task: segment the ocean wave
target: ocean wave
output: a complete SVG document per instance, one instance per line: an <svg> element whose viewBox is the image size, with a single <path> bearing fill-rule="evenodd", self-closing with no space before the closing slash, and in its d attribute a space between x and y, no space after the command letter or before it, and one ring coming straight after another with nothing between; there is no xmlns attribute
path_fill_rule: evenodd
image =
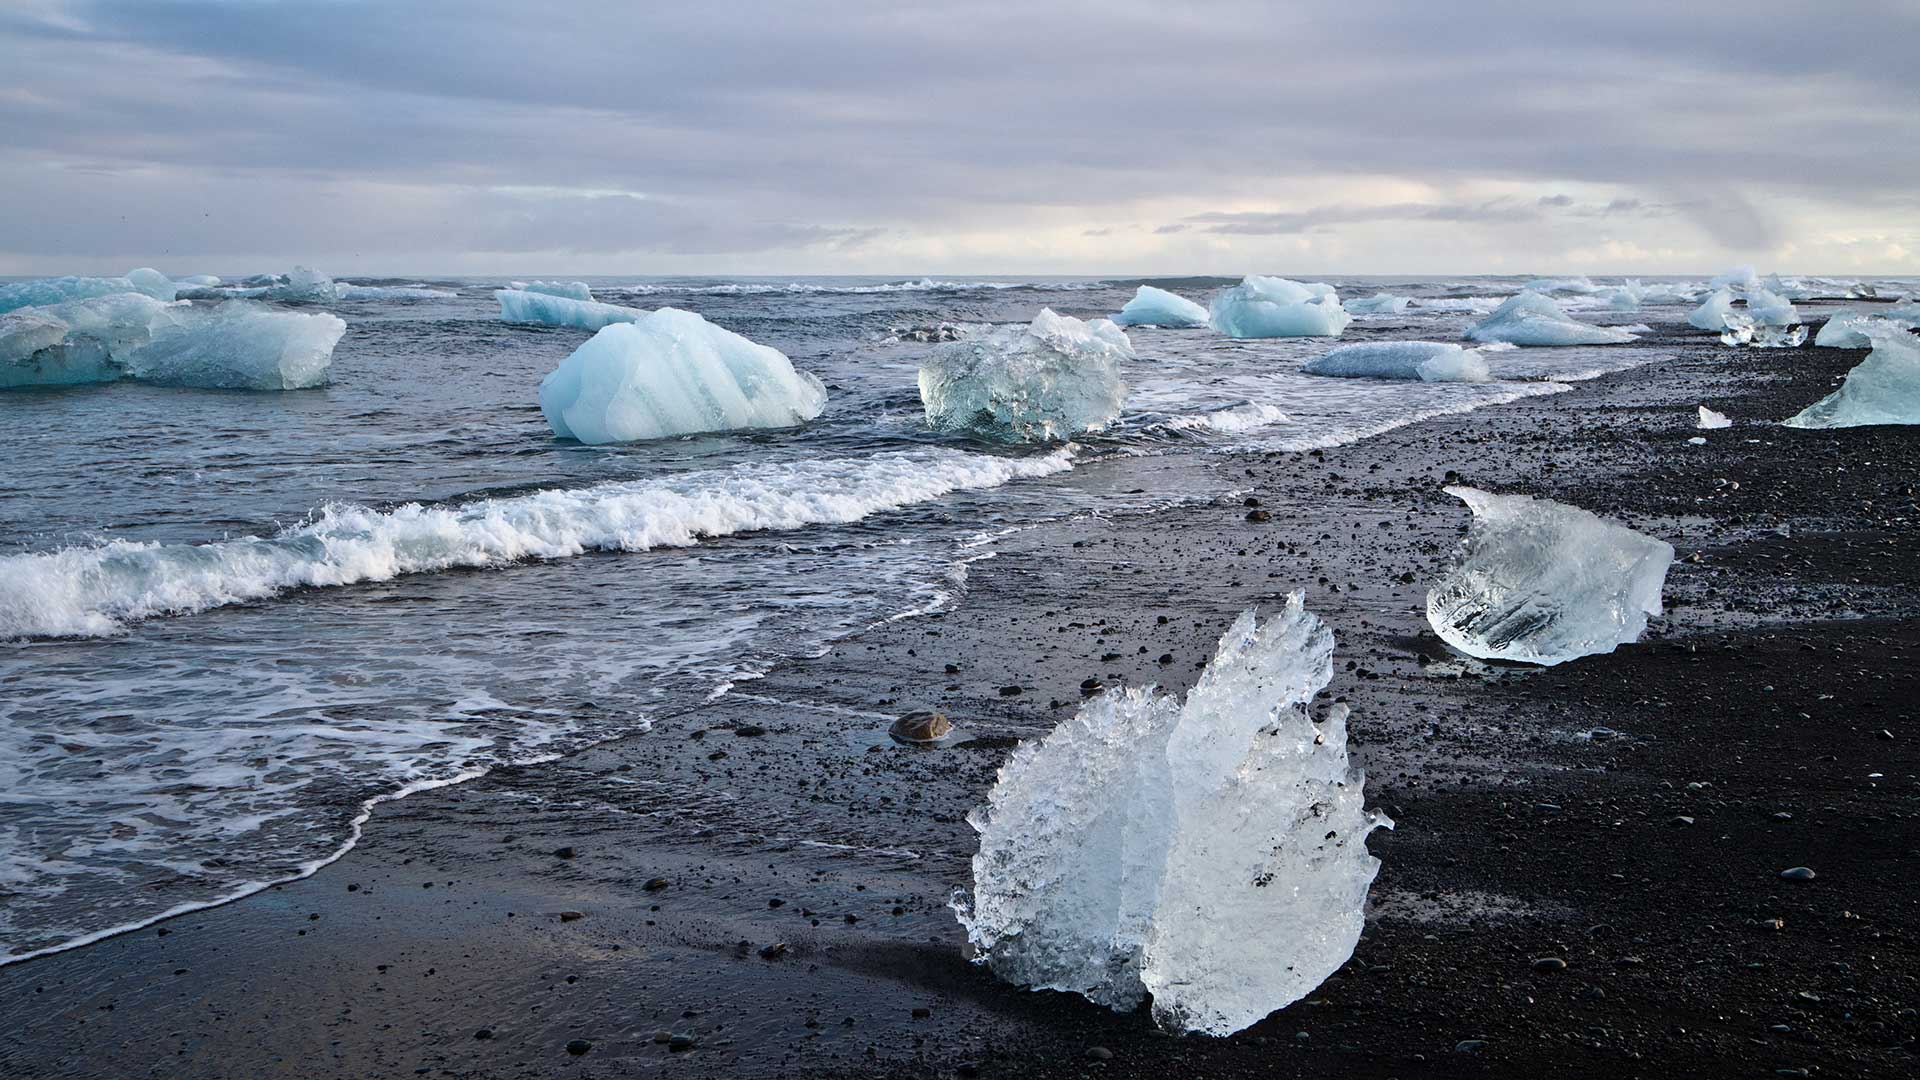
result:
<svg viewBox="0 0 1920 1080"><path fill-rule="evenodd" d="M639 283L606 287L606 292L642 295L738 295L789 294L835 294L856 295L924 292L953 292L1022 289L1075 291L1105 288L1109 284L1103 281L1059 282L1024 281L1018 282L921 279L875 284L837 285L798 282L778 283L750 282L731 282L701 285L677 285L650 283Z"/></svg>
<svg viewBox="0 0 1920 1080"><path fill-rule="evenodd" d="M1288 414L1277 406L1255 402L1247 402L1198 414L1177 414L1159 419L1147 425L1148 429L1166 432L1190 432L1236 434L1258 428L1290 421Z"/></svg>
<svg viewBox="0 0 1920 1080"><path fill-rule="evenodd" d="M271 536L191 545L115 542L0 558L0 638L105 636L121 632L128 622L268 598L291 588L345 585L455 568L498 567L525 560L565 558L591 551L634 551L693 545L703 538L849 522L961 491L996 487L1013 480L1057 474L1073 467L1069 447L1038 458L1009 458L950 450L886 452L862 458L732 466L655 480L610 483L442 506L410 504L384 511L348 504L331 504L306 523Z"/></svg>

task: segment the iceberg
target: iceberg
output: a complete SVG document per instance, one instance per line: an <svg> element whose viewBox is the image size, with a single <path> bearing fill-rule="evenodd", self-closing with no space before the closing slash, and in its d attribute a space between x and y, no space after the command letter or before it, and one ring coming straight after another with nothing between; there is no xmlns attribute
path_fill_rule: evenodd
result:
<svg viewBox="0 0 1920 1080"><path fill-rule="evenodd" d="M1866 312L1856 309L1847 309L1836 313L1828 319L1814 339L1817 346L1840 348L1869 348L1871 343L1864 331L1864 325L1877 318L1910 329L1920 328L1920 303L1907 303L1890 306L1877 312Z"/></svg>
<svg viewBox="0 0 1920 1080"><path fill-rule="evenodd" d="M1165 328L1190 328L1206 326L1208 322L1208 311L1196 303L1169 291L1143 284L1112 321L1119 326L1153 325Z"/></svg>
<svg viewBox="0 0 1920 1080"><path fill-rule="evenodd" d="M0 286L0 313L31 307L44 307L73 301L117 294L138 294L169 302L176 298L176 285L157 271L149 268L139 268L120 278L72 277L33 280Z"/></svg>
<svg viewBox="0 0 1920 1080"><path fill-rule="evenodd" d="M1703 406L1698 406L1697 425L1698 429L1723 429L1732 426L1732 421L1723 414Z"/></svg>
<svg viewBox="0 0 1920 1080"><path fill-rule="evenodd" d="M276 310L242 300L224 302L212 311L194 310L185 320L156 328L149 343L131 353L124 361L131 377L162 385L218 389L289 390L316 387L328 382L332 352L347 328L345 321L330 313L306 314Z"/></svg>
<svg viewBox="0 0 1920 1080"><path fill-rule="evenodd" d="M1559 293L1582 295L1591 295L1601 290L1586 276L1574 276L1572 277L1537 279L1529 282L1523 286L1523 291L1535 292L1544 294Z"/></svg>
<svg viewBox="0 0 1920 1080"><path fill-rule="evenodd" d="M1282 278L1250 275L1237 285L1213 297L1209 315L1212 326L1219 332L1238 339L1310 336L1339 336L1353 318L1341 305L1335 290L1322 283L1301 283Z"/></svg>
<svg viewBox="0 0 1920 1080"><path fill-rule="evenodd" d="M1732 307L1734 296L1728 288L1720 287L1689 315L1687 323L1699 329L1717 333L1752 325L1752 319L1743 313L1735 312Z"/></svg>
<svg viewBox="0 0 1920 1080"><path fill-rule="evenodd" d="M1796 310L1788 299L1764 288L1756 288L1748 292L1746 299L1747 315L1757 324L1769 326L1787 326L1796 324L1801 321Z"/></svg>
<svg viewBox="0 0 1920 1080"><path fill-rule="evenodd" d="M1469 339L1480 342L1504 342L1521 346L1556 346L1624 343L1635 340L1634 335L1623 330L1584 323L1567 316L1549 297L1537 292L1524 291L1505 301L1484 320L1469 329L1466 334Z"/></svg>
<svg viewBox="0 0 1920 1080"><path fill-rule="evenodd" d="M1382 292L1366 298L1357 298L1345 301L1342 306L1351 314L1396 314L1406 312L1412 302L1412 298Z"/></svg>
<svg viewBox="0 0 1920 1080"><path fill-rule="evenodd" d="M1601 291L1612 309L1622 311L1637 311L1646 300L1648 291L1638 279L1627 278L1622 285Z"/></svg>
<svg viewBox="0 0 1920 1080"><path fill-rule="evenodd" d="M540 408L556 436L593 445L720 431L790 427L816 417L827 401L825 387L811 374L795 370L785 354L714 325L697 314L668 307L643 314L636 322L606 325L543 379L539 389Z"/></svg>
<svg viewBox="0 0 1920 1080"><path fill-rule="evenodd" d="M340 287L327 275L310 268L296 266L283 283L271 286L260 294L260 298L292 303L323 303L336 302L342 298Z"/></svg>
<svg viewBox="0 0 1920 1080"><path fill-rule="evenodd" d="M1872 350L1863 361L1848 372L1839 390L1783 422L1786 426L1798 428L1831 428L1882 425L1920 425L1920 342L1902 325L1881 321L1868 321L1859 328L1869 342Z"/></svg>
<svg viewBox="0 0 1920 1080"><path fill-rule="evenodd" d="M1363 927L1366 895L1380 864L1365 848L1368 832L1393 822L1364 808L1364 777L1348 763L1345 705L1333 705L1317 720L1307 707L1332 678L1333 636L1294 592L1278 616L1261 623L1255 611L1245 611L1221 639L1216 654L1184 701L1149 688L1108 691L1042 739L1021 744L1001 769L986 806L968 816L981 841L972 862L973 888L953 900L977 961L1014 984L1074 992L1121 1012L1151 995L1153 1019L1165 1029L1227 1036L1306 996L1350 957Z"/></svg>
<svg viewBox="0 0 1920 1080"><path fill-rule="evenodd" d="M1340 347L1310 361L1301 369L1308 374L1328 376L1415 380L1430 382L1489 382L1491 377L1487 363L1479 353L1454 344L1420 341L1391 341L1356 344Z"/></svg>
<svg viewBox="0 0 1920 1080"><path fill-rule="evenodd" d="M1100 318L1087 323L1043 309L1029 326L1006 326L935 347L919 371L918 383L928 422L935 429L959 431L1011 442L1057 440L1103 429L1118 417L1129 392L1117 365L1135 355L1127 336L1113 323Z"/></svg>
<svg viewBox="0 0 1920 1080"><path fill-rule="evenodd" d="M1475 515L1458 564L1428 593L1427 612L1430 625L1445 642L1474 657L1555 665L1592 654L1608 653L1639 638L1650 616L1662 613L1662 584L1675 555L1671 544L1607 521L1583 509L1527 496L1493 494L1469 487L1449 486L1443 490L1465 501Z"/></svg>
<svg viewBox="0 0 1920 1080"><path fill-rule="evenodd" d="M149 343L155 330L187 318L190 307L186 303L164 302L136 291L94 296L53 305L23 309L0 316L0 388L60 386L113 381L126 375L126 359L135 351Z"/></svg>
<svg viewBox="0 0 1920 1080"><path fill-rule="evenodd" d="M614 324L638 322L650 313L642 310L592 301L584 301L524 290L502 289L494 293L501 305L503 320L509 322L595 331Z"/></svg>
<svg viewBox="0 0 1920 1080"><path fill-rule="evenodd" d="M208 288L218 286L223 282L218 276L210 275L190 275L174 279L176 286L183 285L198 288Z"/></svg>
<svg viewBox="0 0 1920 1080"><path fill-rule="evenodd" d="M1731 289L1743 292L1749 291L1760 286L1760 280L1753 266L1737 266L1715 277L1709 283L1709 288L1716 290Z"/></svg>
<svg viewBox="0 0 1920 1080"><path fill-rule="evenodd" d="M534 281L529 283L516 281L509 284L511 289L533 293L556 296L581 301L594 301L589 285L583 282Z"/></svg>

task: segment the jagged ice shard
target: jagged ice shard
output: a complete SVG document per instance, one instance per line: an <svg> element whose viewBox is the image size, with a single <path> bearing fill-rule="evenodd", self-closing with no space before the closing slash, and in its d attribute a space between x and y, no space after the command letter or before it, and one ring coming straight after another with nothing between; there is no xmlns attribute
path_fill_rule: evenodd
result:
<svg viewBox="0 0 1920 1080"><path fill-rule="evenodd" d="M649 312L636 322L610 325L600 330L543 379L539 391L540 407L556 435L594 445L719 431L791 427L816 417L825 406L826 390L812 374L795 370L785 354L716 326L695 313L668 307Z"/></svg>
<svg viewBox="0 0 1920 1080"><path fill-rule="evenodd" d="M1327 376L1414 380L1429 382L1488 382L1492 378L1486 361L1478 352L1449 343L1417 341L1393 341L1364 343L1339 347L1306 363L1301 370L1308 374Z"/></svg>
<svg viewBox="0 0 1920 1080"><path fill-rule="evenodd" d="M1848 372L1839 390L1783 422L1786 426L1798 428L1833 428L1878 425L1920 425L1920 341L1897 323L1867 321L1857 331L1867 338L1872 350L1864 360Z"/></svg>
<svg viewBox="0 0 1920 1080"><path fill-rule="evenodd" d="M593 301L580 300L527 290L503 289L494 292L502 308L502 319L507 322L589 330L598 330L614 324L635 322L647 316L648 311Z"/></svg>
<svg viewBox="0 0 1920 1080"><path fill-rule="evenodd" d="M1725 415L1703 405L1697 407L1697 428L1705 430L1728 428L1732 426L1732 421Z"/></svg>
<svg viewBox="0 0 1920 1080"><path fill-rule="evenodd" d="M1239 339L1314 336L1338 337L1353 318L1342 306L1334 289L1323 283L1302 283L1283 278L1249 275L1243 282L1214 296L1208 313L1214 330Z"/></svg>
<svg viewBox="0 0 1920 1080"><path fill-rule="evenodd" d="M1113 323L1100 318L1087 323L1043 309L1029 326L1007 326L935 347L919 371L918 384L928 423L936 429L967 432L1002 441L1021 442L1056 440L1103 429L1120 415L1128 391L1117 364L1135 355L1127 336Z"/></svg>
<svg viewBox="0 0 1920 1080"><path fill-rule="evenodd" d="M1749 316L1734 311L1732 307L1733 295L1729 289L1723 287L1715 291L1688 316L1688 323L1696 328L1712 332L1736 331L1742 328L1751 328L1753 321Z"/></svg>
<svg viewBox="0 0 1920 1080"><path fill-rule="evenodd" d="M1856 309L1848 309L1835 313L1821 327L1814 340L1817 346L1840 348L1870 348L1872 343L1864 332L1864 325L1875 319L1882 319L1909 329L1920 328L1920 303L1905 303L1889 306L1879 311L1867 312Z"/></svg>
<svg viewBox="0 0 1920 1080"><path fill-rule="evenodd" d="M1151 325L1166 328L1189 328L1202 327L1208 324L1208 310L1194 302L1169 291L1150 286L1142 285L1112 321L1119 326Z"/></svg>
<svg viewBox="0 0 1920 1080"><path fill-rule="evenodd" d="M1022 744L1003 767L986 806L968 818L980 836L971 894L957 895L954 905L979 961L1011 983L1076 992L1123 1012L1152 994L1154 1019L1167 1029L1226 1035L1245 1028L1312 991L1350 957L1363 927L1366 894L1379 865L1364 844L1370 830L1393 823L1364 809L1364 778L1347 762L1345 706L1335 705L1316 723L1306 706L1332 677L1333 637L1295 592L1278 616L1263 623L1249 610L1223 635L1216 655L1184 702L1148 688L1107 693L1041 740Z"/></svg>
<svg viewBox="0 0 1920 1080"><path fill-rule="evenodd" d="M1584 323L1570 317L1545 295L1537 292L1524 291L1505 301L1484 320L1469 329L1466 334L1469 339L1484 343L1503 342L1521 346L1557 346L1626 343L1636 339L1633 334L1623 330Z"/></svg>
<svg viewBox="0 0 1920 1080"><path fill-rule="evenodd" d="M1458 564L1428 593L1428 621L1440 638L1461 651L1480 658L1555 665L1587 655L1612 652L1618 645L1637 641L1650 616L1662 613L1662 584L1675 555L1672 545L1608 521L1579 508L1527 496L1493 494L1469 487L1449 486L1443 490L1464 500L1475 515Z"/></svg>

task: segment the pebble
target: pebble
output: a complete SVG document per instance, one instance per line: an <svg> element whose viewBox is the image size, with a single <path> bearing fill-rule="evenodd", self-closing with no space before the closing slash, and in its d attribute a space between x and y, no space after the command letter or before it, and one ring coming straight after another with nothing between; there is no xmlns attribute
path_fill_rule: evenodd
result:
<svg viewBox="0 0 1920 1080"><path fill-rule="evenodd" d="M765 735L768 731L764 727L752 724L746 724L740 726L735 729L735 734L740 737L757 737Z"/></svg>
<svg viewBox="0 0 1920 1080"><path fill-rule="evenodd" d="M950 733L953 726L949 718L941 713L933 711L914 711L897 718L889 728L889 736L900 742L920 744L936 742Z"/></svg>
<svg viewBox="0 0 1920 1080"><path fill-rule="evenodd" d="M478 1040L484 1040L491 1039L494 1033L492 1029L483 1027L475 1031L474 1038Z"/></svg>
<svg viewBox="0 0 1920 1080"><path fill-rule="evenodd" d="M562 922L569 922L578 920L585 917L583 912L572 910L559 912L559 917Z"/></svg>
<svg viewBox="0 0 1920 1080"><path fill-rule="evenodd" d="M1557 957L1543 957L1533 961L1532 966L1535 971L1546 973L1564 971L1568 966L1565 960Z"/></svg>
<svg viewBox="0 0 1920 1080"><path fill-rule="evenodd" d="M653 1033L652 1041L656 1044L664 1045L669 1043L673 1037L672 1033L664 1030Z"/></svg>
<svg viewBox="0 0 1920 1080"><path fill-rule="evenodd" d="M912 1017L916 1019L925 1019L931 1017L931 1010L927 1007L914 1007L911 1011Z"/></svg>
<svg viewBox="0 0 1920 1080"><path fill-rule="evenodd" d="M1695 824L1695 817L1684 815L1677 815L1670 820L1669 825L1676 827L1688 827Z"/></svg>
<svg viewBox="0 0 1920 1080"><path fill-rule="evenodd" d="M1255 509L1249 511L1246 515L1246 521L1253 523L1261 523L1270 521L1272 516L1269 511L1262 509Z"/></svg>
<svg viewBox="0 0 1920 1080"><path fill-rule="evenodd" d="M1812 881L1816 875L1812 869L1802 866L1797 866L1781 871L1778 876L1783 880L1792 881Z"/></svg>
<svg viewBox="0 0 1920 1080"><path fill-rule="evenodd" d="M577 853L575 848L571 846L565 846L555 850L553 854L556 858L565 859L571 859L576 857Z"/></svg>
<svg viewBox="0 0 1920 1080"><path fill-rule="evenodd" d="M1487 1041L1478 1039L1467 1039L1457 1042L1453 1051L1463 1054L1476 1054L1484 1050Z"/></svg>
<svg viewBox="0 0 1920 1080"><path fill-rule="evenodd" d="M579 1056L586 1054L592 1049L592 1043L583 1039L577 1039L567 1042L565 1049L570 1055Z"/></svg>
<svg viewBox="0 0 1920 1080"><path fill-rule="evenodd" d="M667 1044L669 1050L673 1052L680 1052L692 1049L695 1045L695 1040L689 1035L681 1033L672 1034Z"/></svg>
<svg viewBox="0 0 1920 1080"><path fill-rule="evenodd" d="M1100 1061L1108 1061L1113 1059L1114 1055L1111 1050L1102 1046L1094 1046L1087 1049L1085 1055L1089 1060Z"/></svg>
<svg viewBox="0 0 1920 1080"><path fill-rule="evenodd" d="M998 691L999 695L1005 697L1016 696L1020 695L1023 691L1021 687L1017 685L1001 686Z"/></svg>
<svg viewBox="0 0 1920 1080"><path fill-rule="evenodd" d="M670 883L667 879L660 877L655 877L647 881L643 887L646 891L658 891L667 888Z"/></svg>

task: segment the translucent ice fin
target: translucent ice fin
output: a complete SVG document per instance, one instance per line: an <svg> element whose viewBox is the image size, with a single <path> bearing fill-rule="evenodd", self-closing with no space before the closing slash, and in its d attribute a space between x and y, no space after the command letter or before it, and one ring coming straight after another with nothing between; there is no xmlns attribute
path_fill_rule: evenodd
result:
<svg viewBox="0 0 1920 1080"><path fill-rule="evenodd" d="M1004 327L937 346L923 363L917 380L928 423L938 429L967 432L1008 442L1057 440L1102 429L1118 417L1128 394L1117 363L1135 357L1130 342L1118 327L1103 318L1085 322L1043 309L1031 325Z"/></svg>
<svg viewBox="0 0 1920 1080"><path fill-rule="evenodd" d="M1119 326L1152 325L1167 328L1189 328L1206 326L1208 318L1207 310L1194 302L1169 291L1150 286L1142 285L1112 321Z"/></svg>
<svg viewBox="0 0 1920 1080"><path fill-rule="evenodd" d="M1841 388L1783 423L1798 428L1832 428L1877 425L1920 425L1920 341L1900 325L1881 321L1867 321L1858 330L1870 342L1872 350L1864 360L1847 373Z"/></svg>

